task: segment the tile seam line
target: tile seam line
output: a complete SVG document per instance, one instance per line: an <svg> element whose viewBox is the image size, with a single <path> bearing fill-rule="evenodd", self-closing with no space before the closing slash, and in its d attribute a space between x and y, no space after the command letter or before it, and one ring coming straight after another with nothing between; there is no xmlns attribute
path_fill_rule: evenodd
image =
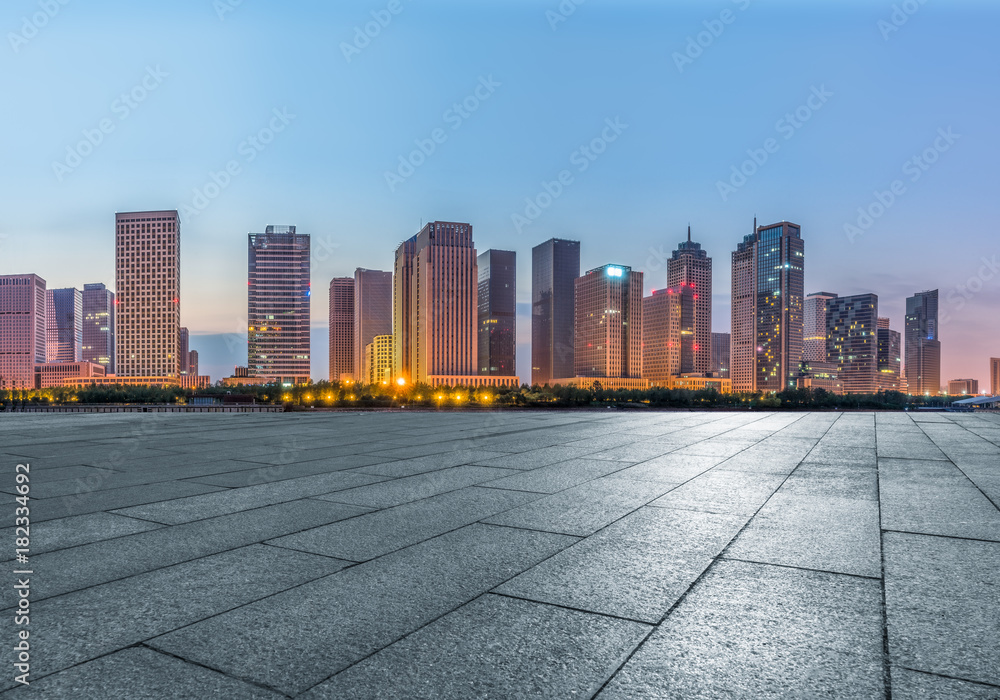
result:
<svg viewBox="0 0 1000 700"><path fill-rule="evenodd" d="M869 581L881 581L881 577L845 572L790 565L728 556L721 556L717 558L722 561L729 561L794 570L815 573L824 574L832 576L844 576Z"/></svg>
<svg viewBox="0 0 1000 700"><path fill-rule="evenodd" d="M1000 544L1000 539L994 540L985 539L933 533L929 533L901 530L890 528L885 528L884 532L892 534L897 534L915 537L925 537L956 540L985 543L986 544Z"/></svg>
<svg viewBox="0 0 1000 700"><path fill-rule="evenodd" d="M489 596L494 596L544 606L590 615L636 624L640 624L646 627L655 628L656 623L646 620L642 620L614 614L585 609L567 605L515 595L507 593L499 592L494 589L486 592L480 597Z"/></svg>
<svg viewBox="0 0 1000 700"><path fill-rule="evenodd" d="M913 672L934 677L965 682L994 689L1000 690L1000 684L994 684L989 682L970 679L962 677L949 675L910 667L902 664L896 664L896 668L904 669Z"/></svg>
<svg viewBox="0 0 1000 700"><path fill-rule="evenodd" d="M881 597L880 604L882 635L882 671L884 687L883 693L886 700L892 700L892 663L889 633L886 576L885 551L885 530L883 524L883 513L881 493L881 482L880 459L878 455L879 433L877 415L874 420L875 426L876 480L875 480L878 515L880 550L880 568L881 576L880 589ZM911 417L910 422L915 423Z"/></svg>
<svg viewBox="0 0 1000 700"><path fill-rule="evenodd" d="M144 640L132 646L135 648L143 648L170 658L176 659L184 663L216 673L228 678L239 681L248 685L264 690L275 693L286 698L292 698L295 697L284 692L257 682L251 679L245 678L217 669L212 668L196 661L188 659L168 651L148 646Z"/></svg>
<svg viewBox="0 0 1000 700"><path fill-rule="evenodd" d="M934 442L932 437L921 427L921 429L924 433L946 457L948 462L964 476L968 482L972 484L987 501L991 503L998 512L1000 512L1000 505L995 501L980 488L978 484L969 477L967 473L942 450L938 447L936 442ZM974 435L976 434L966 429L962 426L963 430L967 433Z"/></svg>

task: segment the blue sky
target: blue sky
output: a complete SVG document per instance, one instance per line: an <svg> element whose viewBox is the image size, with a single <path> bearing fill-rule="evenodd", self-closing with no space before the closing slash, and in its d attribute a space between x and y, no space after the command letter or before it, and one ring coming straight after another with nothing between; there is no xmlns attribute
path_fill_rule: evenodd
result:
<svg viewBox="0 0 1000 700"><path fill-rule="evenodd" d="M503 248L519 252L520 375L529 376L530 247L552 236L580 239L585 269L613 261L646 271L647 290L665 285L662 259L684 235L688 222L715 262L715 331L729 330L729 254L754 222L796 221L806 240L806 291L879 294L883 313L902 331L903 298L924 288L942 289L944 379L969 376L987 380L987 357L1000 355L1000 286L997 183L1000 51L993 35L1000 13L996 3L959 0L828 2L586 0L579 5L555 0L456 1L414 0L359 2L184 0L156 5L112 0L8 0L0 12L0 82L5 104L0 155L0 273L38 272L55 288L113 279L113 212L177 207L182 210L182 314L209 373L220 378L246 357L235 333L245 325L246 234L272 224L294 224L314 237L314 375L326 375L325 322L328 281L360 267L391 269L393 249L428 220L470 221L480 250ZM513 220L565 170L573 179L529 224ZM385 177L440 128L434 151L400 183ZM391 19L362 49L345 51L374 13ZM104 125L101 142L77 162L67 152ZM603 136L616 136L589 159L578 150ZM235 160L236 172L216 194L213 178ZM859 207L876 214L849 237L844 224L858 225ZM273 126L281 128L267 144L248 139ZM879 201L897 180L897 196L881 211ZM467 99L477 108L461 114L453 106ZM754 174L731 181L734 167ZM929 162L905 164L926 151Z"/></svg>

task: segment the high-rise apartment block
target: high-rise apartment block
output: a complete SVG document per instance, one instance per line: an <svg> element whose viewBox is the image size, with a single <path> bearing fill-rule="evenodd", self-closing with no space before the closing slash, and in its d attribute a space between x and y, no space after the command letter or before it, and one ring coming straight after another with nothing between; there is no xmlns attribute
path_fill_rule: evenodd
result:
<svg viewBox="0 0 1000 700"><path fill-rule="evenodd" d="M263 234L248 234L248 365L251 376L289 385L308 383L310 376L311 354L310 325L310 238L308 234L297 234L295 226L268 226Z"/></svg>
<svg viewBox="0 0 1000 700"><path fill-rule="evenodd" d="M103 365L106 374L115 374L115 295L103 283L85 284L82 295L83 311L83 344L82 361Z"/></svg>
<svg viewBox="0 0 1000 700"><path fill-rule="evenodd" d="M82 293L73 287L64 289L49 289L46 293L47 350L46 351L47 363L75 363L81 361L83 344L83 306Z"/></svg>
<svg viewBox="0 0 1000 700"><path fill-rule="evenodd" d="M46 281L35 274L0 276L0 390L30 389L34 387L36 364L45 364L47 351L46 294Z"/></svg>
<svg viewBox="0 0 1000 700"><path fill-rule="evenodd" d="M697 311L698 296L694 288L682 282L682 286L657 291L642 300L642 376L654 383L668 387L671 379L682 374L701 373L696 367L699 353L694 349L696 345Z"/></svg>
<svg viewBox="0 0 1000 700"><path fill-rule="evenodd" d="M575 376L601 378L642 378L643 273L622 265L606 265L589 271L575 281L575 332L576 338L574 356Z"/></svg>
<svg viewBox="0 0 1000 700"><path fill-rule="evenodd" d="M197 350L190 350L188 354L188 374L193 377L197 377L200 376L199 360L199 354Z"/></svg>
<svg viewBox="0 0 1000 700"><path fill-rule="evenodd" d="M713 375L722 378L730 378L730 364L731 342L732 337L730 333L712 333L712 358L710 370Z"/></svg>
<svg viewBox="0 0 1000 700"><path fill-rule="evenodd" d="M694 292L693 342L691 344L693 367L689 372L704 373L711 371L712 287L712 260L702 248L700 244L692 241L689 226L687 241L680 244L667 262L668 280L668 289L691 288Z"/></svg>
<svg viewBox="0 0 1000 700"><path fill-rule="evenodd" d="M827 305L829 301L836 298L836 294L825 292L811 293L805 298L804 307L803 360L811 362L827 362Z"/></svg>
<svg viewBox="0 0 1000 700"><path fill-rule="evenodd" d="M376 337L366 346L363 367L363 373L359 379L362 383L375 385L390 384L393 380L393 344L394 340L392 335L381 335Z"/></svg>
<svg viewBox="0 0 1000 700"><path fill-rule="evenodd" d="M355 379L359 381L365 381L364 364L367 346L378 336L390 336L393 332L392 306L393 302L393 277L392 272L362 269L356 269L354 280L353 363Z"/></svg>
<svg viewBox="0 0 1000 700"><path fill-rule="evenodd" d="M803 327L804 244L799 225L784 222L757 228L740 243L732 256L732 340L731 375L734 391L776 392L784 390L798 374L803 353Z"/></svg>
<svg viewBox="0 0 1000 700"><path fill-rule="evenodd" d="M180 223L176 210L123 213L116 214L116 322L117 335L115 343L117 376L123 377L175 378L179 376L180 282Z"/></svg>
<svg viewBox="0 0 1000 700"><path fill-rule="evenodd" d="M905 339L905 369L908 391L912 395L939 395L941 387L941 348L938 323L938 290L919 292L906 300Z"/></svg>
<svg viewBox="0 0 1000 700"><path fill-rule="evenodd" d="M990 358L990 370L991 396L1000 396L1000 358Z"/></svg>
<svg viewBox="0 0 1000 700"><path fill-rule="evenodd" d="M837 365L839 378L845 394L872 394L878 392L878 297L874 294L864 294L845 297L837 297L827 301L827 361Z"/></svg>
<svg viewBox="0 0 1000 700"><path fill-rule="evenodd" d="M351 276L343 278L335 278L331 281L329 293L329 381L354 380L354 320L355 280Z"/></svg>
<svg viewBox="0 0 1000 700"><path fill-rule="evenodd" d="M478 354L479 374L490 376L516 376L516 253L512 251L488 250L478 256Z"/></svg>
<svg viewBox="0 0 1000 700"><path fill-rule="evenodd" d="M532 383L538 385L550 383L553 378L565 378L574 376L575 368L575 281L580 275L580 243L576 241L552 239L532 248L532 335L531 342L532 364Z"/></svg>
<svg viewBox="0 0 1000 700"><path fill-rule="evenodd" d="M948 381L948 394L952 396L960 395L975 396L979 394L979 382L975 379L957 379Z"/></svg>
<svg viewBox="0 0 1000 700"><path fill-rule="evenodd" d="M472 224L434 221L428 224L414 237L402 244L396 252L394 291L395 376L409 382L436 383L438 377L448 377L450 381L477 375L478 271Z"/></svg>

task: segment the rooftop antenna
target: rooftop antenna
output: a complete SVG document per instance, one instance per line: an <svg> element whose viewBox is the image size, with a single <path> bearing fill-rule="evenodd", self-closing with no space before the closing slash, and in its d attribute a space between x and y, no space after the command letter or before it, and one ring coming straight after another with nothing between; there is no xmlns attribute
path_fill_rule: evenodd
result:
<svg viewBox="0 0 1000 700"><path fill-rule="evenodd" d="M691 227L689 223L688 228L688 243L691 243Z"/></svg>

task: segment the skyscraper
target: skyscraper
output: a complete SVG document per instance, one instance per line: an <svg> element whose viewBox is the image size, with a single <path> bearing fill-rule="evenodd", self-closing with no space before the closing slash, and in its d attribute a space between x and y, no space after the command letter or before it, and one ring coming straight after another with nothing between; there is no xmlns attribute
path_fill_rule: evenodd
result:
<svg viewBox="0 0 1000 700"><path fill-rule="evenodd" d="M810 362L827 362L827 303L831 300L837 298L836 294L825 292L811 293L805 298L804 307L804 321L803 360Z"/></svg>
<svg viewBox="0 0 1000 700"><path fill-rule="evenodd" d="M902 351L901 334L897 331L890 330L890 318L880 317L877 322L878 356L878 391L901 391Z"/></svg>
<svg viewBox="0 0 1000 700"><path fill-rule="evenodd" d="M674 288L654 291L651 296L642 299L642 377L660 385L668 386L671 378L684 374L697 373L696 366L698 353L695 349L696 344L697 310L698 296L694 288L682 283Z"/></svg>
<svg viewBox="0 0 1000 700"><path fill-rule="evenodd" d="M538 385L550 383L553 378L564 378L574 376L575 328L574 300L575 296L575 281L580 275L580 242L558 239L551 239L532 249L532 383Z"/></svg>
<svg viewBox="0 0 1000 700"><path fill-rule="evenodd" d="M576 336L574 358L575 376L602 378L642 378L643 273L632 271L630 267L615 265L606 265L589 271L575 280Z"/></svg>
<svg viewBox="0 0 1000 700"><path fill-rule="evenodd" d="M691 345L693 356L693 368L689 372L706 373L711 369L712 290L712 260L698 243L692 242L689 225L687 241L680 244L667 262L668 274L668 288L677 290L683 286L694 289L693 341Z"/></svg>
<svg viewBox="0 0 1000 700"><path fill-rule="evenodd" d="M394 317L398 367L394 375L410 382L434 382L434 376L469 377L477 374L477 291L478 277L472 225L467 223L433 222L428 224L414 237L400 246L396 254L396 279L394 283Z"/></svg>
<svg viewBox="0 0 1000 700"><path fill-rule="evenodd" d="M1000 358L990 358L990 365L991 389L991 396L1000 396Z"/></svg>
<svg viewBox="0 0 1000 700"><path fill-rule="evenodd" d="M179 377L180 279L180 224L177 210L116 213L116 282L117 298L116 321L117 336L115 342L117 376L127 377L175 378Z"/></svg>
<svg viewBox="0 0 1000 700"><path fill-rule="evenodd" d="M82 296L83 308L83 349L82 360L104 366L106 374L115 374L115 295L102 282L92 284L85 284Z"/></svg>
<svg viewBox="0 0 1000 700"><path fill-rule="evenodd" d="M182 326L179 330L178 340L179 370L181 374L185 375L189 373L190 334L189 329Z"/></svg>
<svg viewBox="0 0 1000 700"><path fill-rule="evenodd" d="M188 374L191 376L196 377L200 376L199 359L199 353L195 350L190 350L188 354Z"/></svg>
<svg viewBox="0 0 1000 700"><path fill-rule="evenodd" d="M393 379L392 368L393 354L393 337L389 335L376 336L366 347L363 368L363 372L360 381L366 384L378 385L391 383Z"/></svg>
<svg viewBox="0 0 1000 700"><path fill-rule="evenodd" d="M47 363L73 363L81 361L83 342L83 308L82 293L73 287L64 289L49 289L46 293L47 350L46 350Z"/></svg>
<svg viewBox="0 0 1000 700"><path fill-rule="evenodd" d="M248 333L248 365L251 377L268 379L288 385L307 383L310 377L311 344L310 339L310 238L308 234L297 234L295 226L267 226L264 234L248 234Z"/></svg>
<svg viewBox="0 0 1000 700"><path fill-rule="evenodd" d="M939 395L941 387L941 345L938 333L938 290L920 292L906 299L905 337L905 369L908 391L912 395Z"/></svg>
<svg viewBox="0 0 1000 700"><path fill-rule="evenodd" d="M712 362L710 371L717 376L721 378L730 378L730 370L731 333L712 333Z"/></svg>
<svg viewBox="0 0 1000 700"><path fill-rule="evenodd" d="M516 253L512 251L488 250L478 256L478 355L479 373L483 375L516 376Z"/></svg>
<svg viewBox="0 0 1000 700"><path fill-rule="evenodd" d="M45 364L47 339L46 306L46 281L35 274L0 276L0 390L29 389L34 388L35 364Z"/></svg>
<svg viewBox="0 0 1000 700"><path fill-rule="evenodd" d="M878 297L874 294L864 294L846 297L837 297L827 302L827 352L828 362L837 364L839 377L845 394L872 394L878 392Z"/></svg>
<svg viewBox="0 0 1000 700"><path fill-rule="evenodd" d="M803 314L804 246L799 225L783 222L767 226L758 227L739 244L732 257L732 361L731 373L734 391L778 392L788 387L790 380L797 376L803 353Z"/></svg>
<svg viewBox="0 0 1000 700"><path fill-rule="evenodd" d="M329 381L338 381L345 378L354 379L354 314L355 282L354 278L344 277L331 280L329 295Z"/></svg>
<svg viewBox="0 0 1000 700"><path fill-rule="evenodd" d="M392 336L393 273L388 272L358 268L354 276L353 325L353 370L356 380L365 381L364 364L366 347L377 336Z"/></svg>

